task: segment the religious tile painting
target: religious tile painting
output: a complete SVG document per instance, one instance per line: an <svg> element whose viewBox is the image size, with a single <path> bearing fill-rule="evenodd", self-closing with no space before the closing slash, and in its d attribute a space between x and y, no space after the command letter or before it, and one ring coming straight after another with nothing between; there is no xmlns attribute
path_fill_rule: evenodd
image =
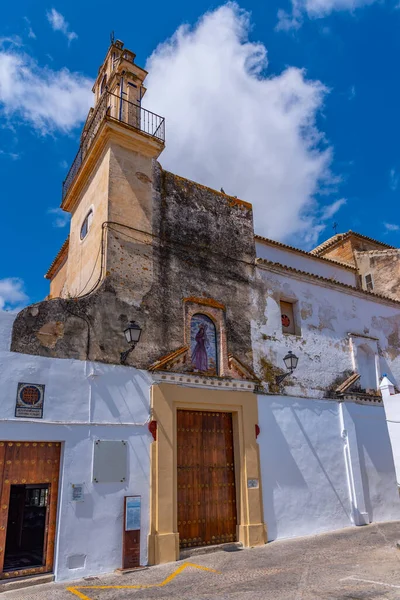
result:
<svg viewBox="0 0 400 600"><path fill-rule="evenodd" d="M213 322L210 318L203 314L198 313L193 316L191 322L190 339L191 357L192 367L194 371L203 373L209 375L218 375L218 365L217 342L216 328Z"/></svg>

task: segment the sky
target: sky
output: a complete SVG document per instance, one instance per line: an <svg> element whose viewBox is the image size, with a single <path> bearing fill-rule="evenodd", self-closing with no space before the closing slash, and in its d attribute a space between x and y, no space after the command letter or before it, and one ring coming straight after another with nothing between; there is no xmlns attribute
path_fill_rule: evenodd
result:
<svg viewBox="0 0 400 600"><path fill-rule="evenodd" d="M399 109L400 1L394 0L247 0L236 3L182 2L125 3L121 9L93 0L81 2L23 0L2 6L0 25L0 168L3 223L0 241L0 310L13 310L46 297L49 285L44 275L68 234L69 216L60 209L62 183L78 149L80 131L92 101L91 86L108 48L111 32L136 54L136 63L149 71L144 107L166 117L166 147L159 160L164 168L253 203L256 233L308 250L337 232L352 230L400 247L400 223L397 207L400 184Z"/></svg>

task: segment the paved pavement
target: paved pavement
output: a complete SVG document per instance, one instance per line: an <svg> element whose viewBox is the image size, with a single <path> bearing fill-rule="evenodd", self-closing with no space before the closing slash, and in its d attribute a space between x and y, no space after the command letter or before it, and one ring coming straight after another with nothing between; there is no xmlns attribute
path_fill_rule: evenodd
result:
<svg viewBox="0 0 400 600"><path fill-rule="evenodd" d="M69 584L48 584L1 594L1 600L109 600L145 600L149 599L204 600L256 600L260 599L283 600L400 600L400 551L395 546L400 537L400 521L341 530L334 533L269 543L262 548L246 549L232 552L220 551L212 554L197 556L187 560L149 568L124 575L112 575L87 579ZM197 568L187 563L203 567Z"/></svg>

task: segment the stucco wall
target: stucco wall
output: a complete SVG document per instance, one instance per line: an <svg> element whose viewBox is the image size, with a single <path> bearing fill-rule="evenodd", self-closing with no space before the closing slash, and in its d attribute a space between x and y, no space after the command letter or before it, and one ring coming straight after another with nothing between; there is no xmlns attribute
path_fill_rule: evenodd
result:
<svg viewBox="0 0 400 600"><path fill-rule="evenodd" d="M312 256L308 256L258 240L256 240L256 251L257 257L266 259L273 262L277 262L299 270L307 272L327 278L333 279L349 285L356 286L356 273L344 267L320 260Z"/></svg>
<svg viewBox="0 0 400 600"><path fill-rule="evenodd" d="M0 398L0 440L57 441L62 442L59 507L55 551L55 572L57 580L72 579L103 572L109 572L121 566L122 548L123 504L125 495L142 495L141 545L141 564L147 564L147 537L149 530L149 476L150 472L149 453L151 437L146 426L149 416L150 383L148 373L129 368L67 359L55 359L7 352L7 343L13 316L0 312L0 367L2 392ZM96 439L109 440L125 440L128 444L128 473L126 483L92 483L93 444ZM14 416L17 385L20 381L45 384L44 419L21 419ZM85 483L85 500L80 503L71 502L71 483ZM81 568L69 569L69 562L76 554L84 564Z"/></svg>
<svg viewBox="0 0 400 600"><path fill-rule="evenodd" d="M254 291L254 316L252 330L254 365L259 376L270 384L274 381L274 369L285 369L283 358L290 349L299 357L297 369L283 384L288 395L323 398L352 372L358 368L349 333L356 334L362 342L374 348L377 355L378 376L387 372L395 383L400 383L400 311L397 305L371 299L366 295L316 280L304 278L290 272L276 272L270 269L258 269L259 285ZM295 301L295 315L300 335L283 334L281 322L280 299Z"/></svg>
<svg viewBox="0 0 400 600"><path fill-rule="evenodd" d="M70 235L68 255L66 285L62 295L65 297L86 294L92 289L100 275L101 263L102 223L108 220L108 206L109 168L109 150L106 149L80 195L80 199L72 213L70 225ZM83 241L80 237L81 226L90 209L93 209L93 220L89 231Z"/></svg>
<svg viewBox="0 0 400 600"><path fill-rule="evenodd" d="M260 434L259 438L265 522L267 526L269 540L306 535L351 526L354 522L354 511L367 512L367 521L380 521L400 518L400 503L398 495L393 462L383 409L347 403L343 405L345 426L350 429L354 422L354 436L351 430L346 440L350 443L351 475L355 489L354 499L348 487L349 468L344 457L344 441L338 403L333 401L316 401L278 396L258 396Z"/></svg>

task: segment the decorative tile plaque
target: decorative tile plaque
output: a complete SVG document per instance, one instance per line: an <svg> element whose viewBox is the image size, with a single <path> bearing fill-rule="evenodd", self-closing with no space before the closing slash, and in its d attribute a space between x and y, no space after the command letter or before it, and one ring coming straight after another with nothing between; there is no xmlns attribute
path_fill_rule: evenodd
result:
<svg viewBox="0 0 400 600"><path fill-rule="evenodd" d="M43 418L43 413L44 395L45 385L40 384L22 383L18 383L15 414L15 417L26 418Z"/></svg>

